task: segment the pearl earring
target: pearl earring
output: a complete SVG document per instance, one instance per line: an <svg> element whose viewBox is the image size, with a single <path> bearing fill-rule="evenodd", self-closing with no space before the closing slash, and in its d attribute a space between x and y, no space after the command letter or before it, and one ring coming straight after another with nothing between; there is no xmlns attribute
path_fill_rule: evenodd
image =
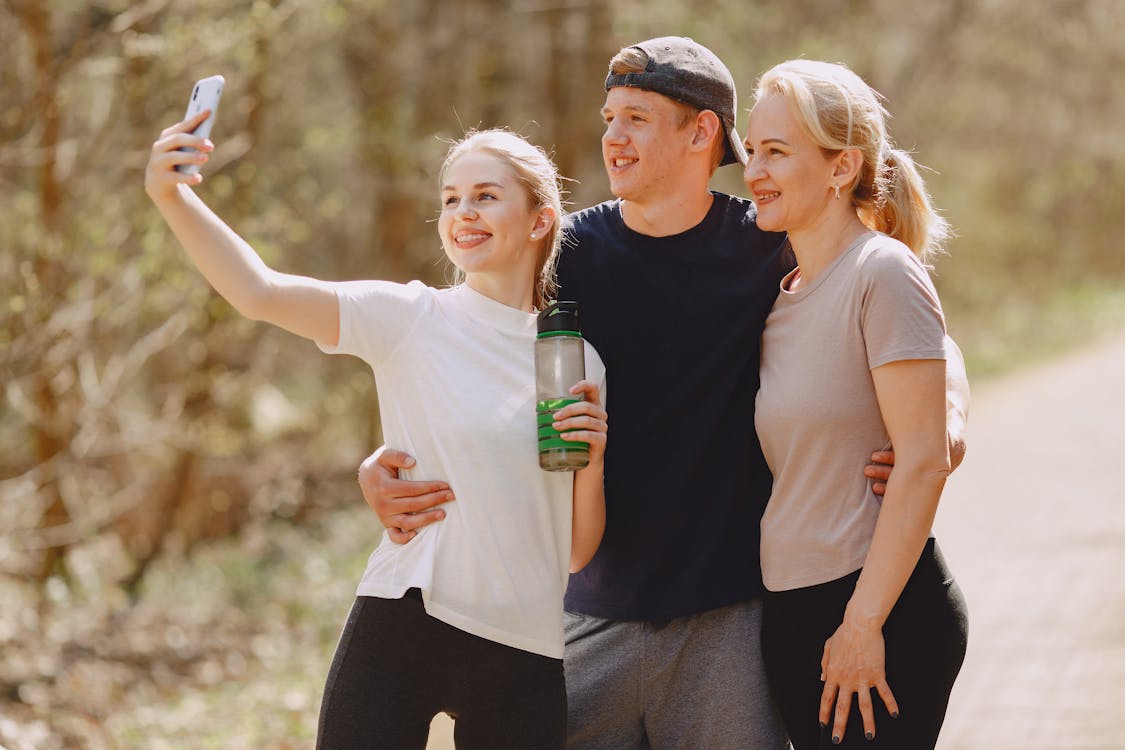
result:
<svg viewBox="0 0 1125 750"><path fill-rule="evenodd" d="M534 231L530 234L530 238L532 239L536 239L537 235Z"/></svg>

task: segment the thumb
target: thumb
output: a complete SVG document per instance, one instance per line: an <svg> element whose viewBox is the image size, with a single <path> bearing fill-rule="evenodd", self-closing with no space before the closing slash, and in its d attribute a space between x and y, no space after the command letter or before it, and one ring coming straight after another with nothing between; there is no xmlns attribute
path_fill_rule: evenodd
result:
<svg viewBox="0 0 1125 750"><path fill-rule="evenodd" d="M377 464L384 467L397 469L402 468L408 469L413 467L416 462L412 456L403 451L386 448L385 446L372 456Z"/></svg>

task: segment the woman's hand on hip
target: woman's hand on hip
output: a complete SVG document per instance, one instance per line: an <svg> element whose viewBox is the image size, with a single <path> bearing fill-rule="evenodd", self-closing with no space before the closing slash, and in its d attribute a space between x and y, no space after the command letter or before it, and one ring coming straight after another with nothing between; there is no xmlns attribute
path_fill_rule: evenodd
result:
<svg viewBox="0 0 1125 750"><path fill-rule="evenodd" d="M825 683L822 693L819 712L819 720L822 727L832 725L833 742L837 744L843 739L854 693L857 697L865 735L869 739L873 739L876 731L872 701L872 689L876 690L892 717L898 716L898 705L886 680L885 663L885 647L881 625L853 623L846 619L826 642L821 663L821 678Z"/></svg>

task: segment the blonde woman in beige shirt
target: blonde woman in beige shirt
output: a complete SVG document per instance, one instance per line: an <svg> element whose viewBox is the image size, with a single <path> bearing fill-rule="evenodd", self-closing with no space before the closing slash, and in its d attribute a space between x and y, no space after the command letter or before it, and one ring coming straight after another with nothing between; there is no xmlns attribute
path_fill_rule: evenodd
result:
<svg viewBox="0 0 1125 750"><path fill-rule="evenodd" d="M756 406L756 425L775 485L762 522L762 571L767 590L762 645L771 687L796 750L829 746L933 748L966 649L967 623L964 601L932 537L931 526L950 466L946 416L946 357L956 350L946 336L941 306L923 263L949 232L935 212L910 156L894 148L886 134L885 113L877 93L844 66L811 61L789 61L763 74L748 124L746 182L758 207L758 225L765 230L787 232L799 266L785 278L763 334L761 386ZM872 445L894 445L895 468L880 499L863 480L849 481L847 467L864 462Z"/></svg>

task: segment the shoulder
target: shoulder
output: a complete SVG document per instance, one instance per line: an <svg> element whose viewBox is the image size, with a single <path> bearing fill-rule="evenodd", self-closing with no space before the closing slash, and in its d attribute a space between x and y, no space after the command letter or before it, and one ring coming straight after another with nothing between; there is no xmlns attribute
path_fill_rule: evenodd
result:
<svg viewBox="0 0 1125 750"><path fill-rule="evenodd" d="M904 263L921 265L916 256L907 246L900 241L879 232L871 231L859 249L859 256L863 265L900 265Z"/></svg>
<svg viewBox="0 0 1125 750"><path fill-rule="evenodd" d="M864 276L870 278L878 278L900 276L923 276L928 278L928 272L918 257L902 242L880 233L873 233L858 250L855 263Z"/></svg>
<svg viewBox="0 0 1125 750"><path fill-rule="evenodd" d="M756 205L749 199L718 192L713 192L718 209L717 214L720 220L718 225L721 232L732 234L742 242L748 242L752 246L764 251L771 250L780 251L785 244L786 235L782 232L771 232L763 230L758 226Z"/></svg>
<svg viewBox="0 0 1125 750"><path fill-rule="evenodd" d="M756 206L751 200L741 197L713 191L712 194L720 213L727 222L732 221L749 228L756 232L763 234L771 234L758 229L756 221L757 215Z"/></svg>
<svg viewBox="0 0 1125 750"><path fill-rule="evenodd" d="M563 229L567 236L579 240L583 234L604 232L617 226L621 221L619 207L620 200L615 199L600 203L594 206L575 212L567 214L563 221Z"/></svg>
<svg viewBox="0 0 1125 750"><path fill-rule="evenodd" d="M919 258L903 243L881 234L876 233L859 248L854 264L857 281L865 300L900 300L902 304L918 305L940 309L937 292L928 271Z"/></svg>
<svg viewBox="0 0 1125 750"><path fill-rule="evenodd" d="M756 221L756 205L749 199L720 192L712 191L715 200L722 206L724 211L729 214L741 217L750 221Z"/></svg>
<svg viewBox="0 0 1125 750"><path fill-rule="evenodd" d="M566 283L576 273L580 273L577 268L586 266L605 254L605 250L616 245L624 225L619 209L619 200L610 200L574 213L567 214L562 223L563 231L557 272L561 283Z"/></svg>
<svg viewBox="0 0 1125 750"><path fill-rule="evenodd" d="M343 308L351 308L362 314L379 315L395 314L401 316L424 312L434 307L448 291L436 289L416 280L407 283L403 283L381 280L346 281L336 284L338 300Z"/></svg>
<svg viewBox="0 0 1125 750"><path fill-rule="evenodd" d="M402 283L383 280L361 280L355 281L339 282L336 286L341 297L347 297L358 301L369 300L389 299L407 303L418 303L423 304L436 298L447 291L433 288L418 280Z"/></svg>

